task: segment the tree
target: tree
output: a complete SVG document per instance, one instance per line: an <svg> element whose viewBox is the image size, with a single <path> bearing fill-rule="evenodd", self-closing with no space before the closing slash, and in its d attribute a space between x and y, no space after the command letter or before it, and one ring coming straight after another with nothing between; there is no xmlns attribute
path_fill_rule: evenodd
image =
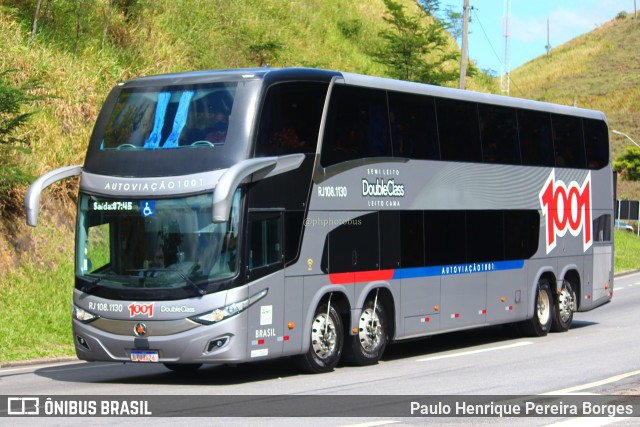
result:
<svg viewBox="0 0 640 427"><path fill-rule="evenodd" d="M80 0L74 0L74 4L76 19L75 36L74 49L73 51L74 57L77 57L78 50L80 39L80 35L82 27L82 17L84 13L83 5Z"/></svg>
<svg viewBox="0 0 640 427"><path fill-rule="evenodd" d="M113 7L115 0L109 0L107 16L104 28L101 46L102 49L104 49L108 32L109 25L110 25L113 12Z"/></svg>
<svg viewBox="0 0 640 427"><path fill-rule="evenodd" d="M640 181L640 148L633 146L629 146L624 154L614 161L614 170L621 173L623 179L631 181Z"/></svg>
<svg viewBox="0 0 640 427"><path fill-rule="evenodd" d="M418 0L417 2L420 7L424 10L427 15L434 16L436 15L440 8L440 0Z"/></svg>
<svg viewBox="0 0 640 427"><path fill-rule="evenodd" d="M443 25L445 29L449 32L456 41L461 41L463 33L463 13L456 10L455 6L448 5L444 12ZM471 22L471 19L468 20Z"/></svg>
<svg viewBox="0 0 640 427"><path fill-rule="evenodd" d="M30 39L30 43L32 43L35 38L37 30L38 20L40 12L42 1L43 0L38 0L36 5L36 9L34 14L34 18L33 18L31 35Z"/></svg>
<svg viewBox="0 0 640 427"><path fill-rule="evenodd" d="M10 202L10 193L16 185L28 183L33 177L24 170L22 166L16 158L15 153L30 154L28 138L24 135L17 132L23 128L33 113L33 111L24 111L25 107L44 97L33 93L34 90L39 88L39 81L30 80L20 86L15 86L10 79L10 74L16 70L6 70L0 72L0 208Z"/></svg>
<svg viewBox="0 0 640 427"><path fill-rule="evenodd" d="M434 84L441 84L457 79L457 71L454 67L446 68L445 64L458 58L459 54L454 51L447 51L448 41L445 30L440 22L429 14L411 16L406 13L404 6L392 0L383 0L389 15L383 18L391 27L379 33L385 46L372 54L375 60L386 66L391 77L404 80L415 81Z"/></svg>

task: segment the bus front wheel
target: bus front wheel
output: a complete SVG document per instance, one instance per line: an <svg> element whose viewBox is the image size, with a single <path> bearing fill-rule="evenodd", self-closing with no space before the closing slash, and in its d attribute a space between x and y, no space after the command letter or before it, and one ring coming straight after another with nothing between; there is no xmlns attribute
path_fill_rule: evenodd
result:
<svg viewBox="0 0 640 427"><path fill-rule="evenodd" d="M527 335L541 337L547 335L552 325L552 314L554 310L553 303L554 300L552 294L550 285L548 280L544 278L539 280L534 301L534 316L522 324L523 332Z"/></svg>
<svg viewBox="0 0 640 427"><path fill-rule="evenodd" d="M351 363L362 366L376 364L380 359L385 349L388 339L386 314L383 305L373 299L369 299L365 304L360 315L357 334L350 337L349 343L345 348L345 358Z"/></svg>
<svg viewBox="0 0 640 427"><path fill-rule="evenodd" d="M326 303L318 305L314 314L310 332L310 343L309 350L300 359L301 365L304 370L313 373L322 373L332 371L338 363L342 354L344 335L341 317L334 308Z"/></svg>

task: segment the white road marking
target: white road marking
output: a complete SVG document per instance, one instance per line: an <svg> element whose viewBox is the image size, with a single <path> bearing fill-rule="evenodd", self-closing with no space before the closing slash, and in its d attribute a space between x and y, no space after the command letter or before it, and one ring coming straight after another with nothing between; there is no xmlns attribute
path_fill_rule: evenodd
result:
<svg viewBox="0 0 640 427"><path fill-rule="evenodd" d="M533 344L533 342L527 341L516 342L516 343L507 345L474 350L448 354L444 355L436 356L429 357L416 360L419 362L431 361L441 359L460 357L470 355L494 351L502 350L524 346Z"/></svg>
<svg viewBox="0 0 640 427"><path fill-rule="evenodd" d="M397 423L400 421L390 420L382 420L380 421L374 421L361 423L357 424L353 424L342 426L343 427L373 427Z"/></svg>
<svg viewBox="0 0 640 427"><path fill-rule="evenodd" d="M540 395L564 395L591 388L619 381L626 378L637 375L640 375L640 370L637 370L606 378L602 380L576 386L564 389L543 393Z"/></svg>
<svg viewBox="0 0 640 427"><path fill-rule="evenodd" d="M596 427L603 426L619 422L627 419L631 417L581 417L579 418L575 418L551 424L546 425L545 427L574 427L572 426L581 427Z"/></svg>

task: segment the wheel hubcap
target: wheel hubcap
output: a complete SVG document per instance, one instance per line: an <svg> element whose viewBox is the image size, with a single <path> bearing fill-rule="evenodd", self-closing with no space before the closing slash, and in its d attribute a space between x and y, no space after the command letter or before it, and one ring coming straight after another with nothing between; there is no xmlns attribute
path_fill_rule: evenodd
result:
<svg viewBox="0 0 640 427"><path fill-rule="evenodd" d="M381 344L383 329L378 316L372 308L365 309L360 317L359 326L359 338L362 348L369 352L375 351Z"/></svg>
<svg viewBox="0 0 640 427"><path fill-rule="evenodd" d="M548 293L540 291L538 294L537 303L537 314L538 320L541 325L546 325L549 320L550 316L550 302Z"/></svg>
<svg viewBox="0 0 640 427"><path fill-rule="evenodd" d="M315 353L320 359L325 359L331 356L335 350L336 346L336 334L335 325L331 319L324 313L317 316L314 320L313 325L311 339L312 346Z"/></svg>
<svg viewBox="0 0 640 427"><path fill-rule="evenodd" d="M574 300L572 294L565 288L563 288L558 298L559 310L560 317L563 322L567 322L571 315L574 310Z"/></svg>

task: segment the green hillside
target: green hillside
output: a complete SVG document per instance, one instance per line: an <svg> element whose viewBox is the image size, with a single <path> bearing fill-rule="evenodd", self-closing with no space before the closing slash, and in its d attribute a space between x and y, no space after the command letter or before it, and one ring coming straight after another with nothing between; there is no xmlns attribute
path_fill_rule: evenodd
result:
<svg viewBox="0 0 640 427"><path fill-rule="evenodd" d="M62 166L82 163L90 133L101 104L111 87L120 81L139 76L190 70L269 66L276 67L300 66L332 69L374 75L384 75L386 70L369 55L381 44L380 31L386 27L383 0L240 0L42 0L36 35L31 41L32 23L38 0L0 0L0 70L15 70L11 75L17 86L32 78L40 80L42 88L39 92L50 97L34 105L37 111L22 134L30 143L31 155L14 152L15 161L34 176ZM73 241L77 181L69 180L54 185L43 193L38 229L27 228L22 208L9 209L0 202L0 362L22 358L70 354L74 351L69 330L69 309L73 280ZM468 87L486 91L487 79L482 77L479 82L469 81ZM414 0L398 0L414 15L418 10ZM23 199L26 185L9 195L15 202ZM452 40L449 48L458 49Z"/></svg>
<svg viewBox="0 0 640 427"><path fill-rule="evenodd" d="M42 0L37 32L31 41L32 21L38 0L0 0L0 71L11 70L17 85L34 78L41 82L40 94L49 97L35 105L36 112L22 136L29 141L32 154L13 153L15 160L34 176L62 166L82 164L89 136L101 104L111 87L120 81L138 76L190 70L269 66L276 67L305 66L384 76L386 70L369 55L381 44L380 31L385 28L383 0ZM73 285L73 243L77 181L69 180L55 184L43 193L41 213L37 230L26 227L22 208L5 209L0 198L0 363L10 360L73 354L69 307ZM550 58L539 58L513 72L512 95L604 110L613 128L640 137L640 125L636 122L639 100L640 65L632 56L638 49L640 27L630 20L612 22L555 50ZM467 81L468 90L497 91L497 85L480 75ZM631 198L640 198L640 187L621 183L619 189ZM616 137L614 153L621 153L626 142ZM22 200L26 186L9 195L14 200ZM397 0L416 13L414 0ZM458 49L451 40L450 49Z"/></svg>
<svg viewBox="0 0 640 427"><path fill-rule="evenodd" d="M608 119L610 129L621 131L632 137L636 142L640 142L640 62L637 57L640 47L640 23L629 17L621 17L605 24L592 31L553 49L550 56L542 56L525 64L512 72L511 96L521 97L603 111ZM636 200L640 200L640 182L629 182L618 179L618 198ZM610 134L614 159L625 151L630 142L622 136Z"/></svg>

